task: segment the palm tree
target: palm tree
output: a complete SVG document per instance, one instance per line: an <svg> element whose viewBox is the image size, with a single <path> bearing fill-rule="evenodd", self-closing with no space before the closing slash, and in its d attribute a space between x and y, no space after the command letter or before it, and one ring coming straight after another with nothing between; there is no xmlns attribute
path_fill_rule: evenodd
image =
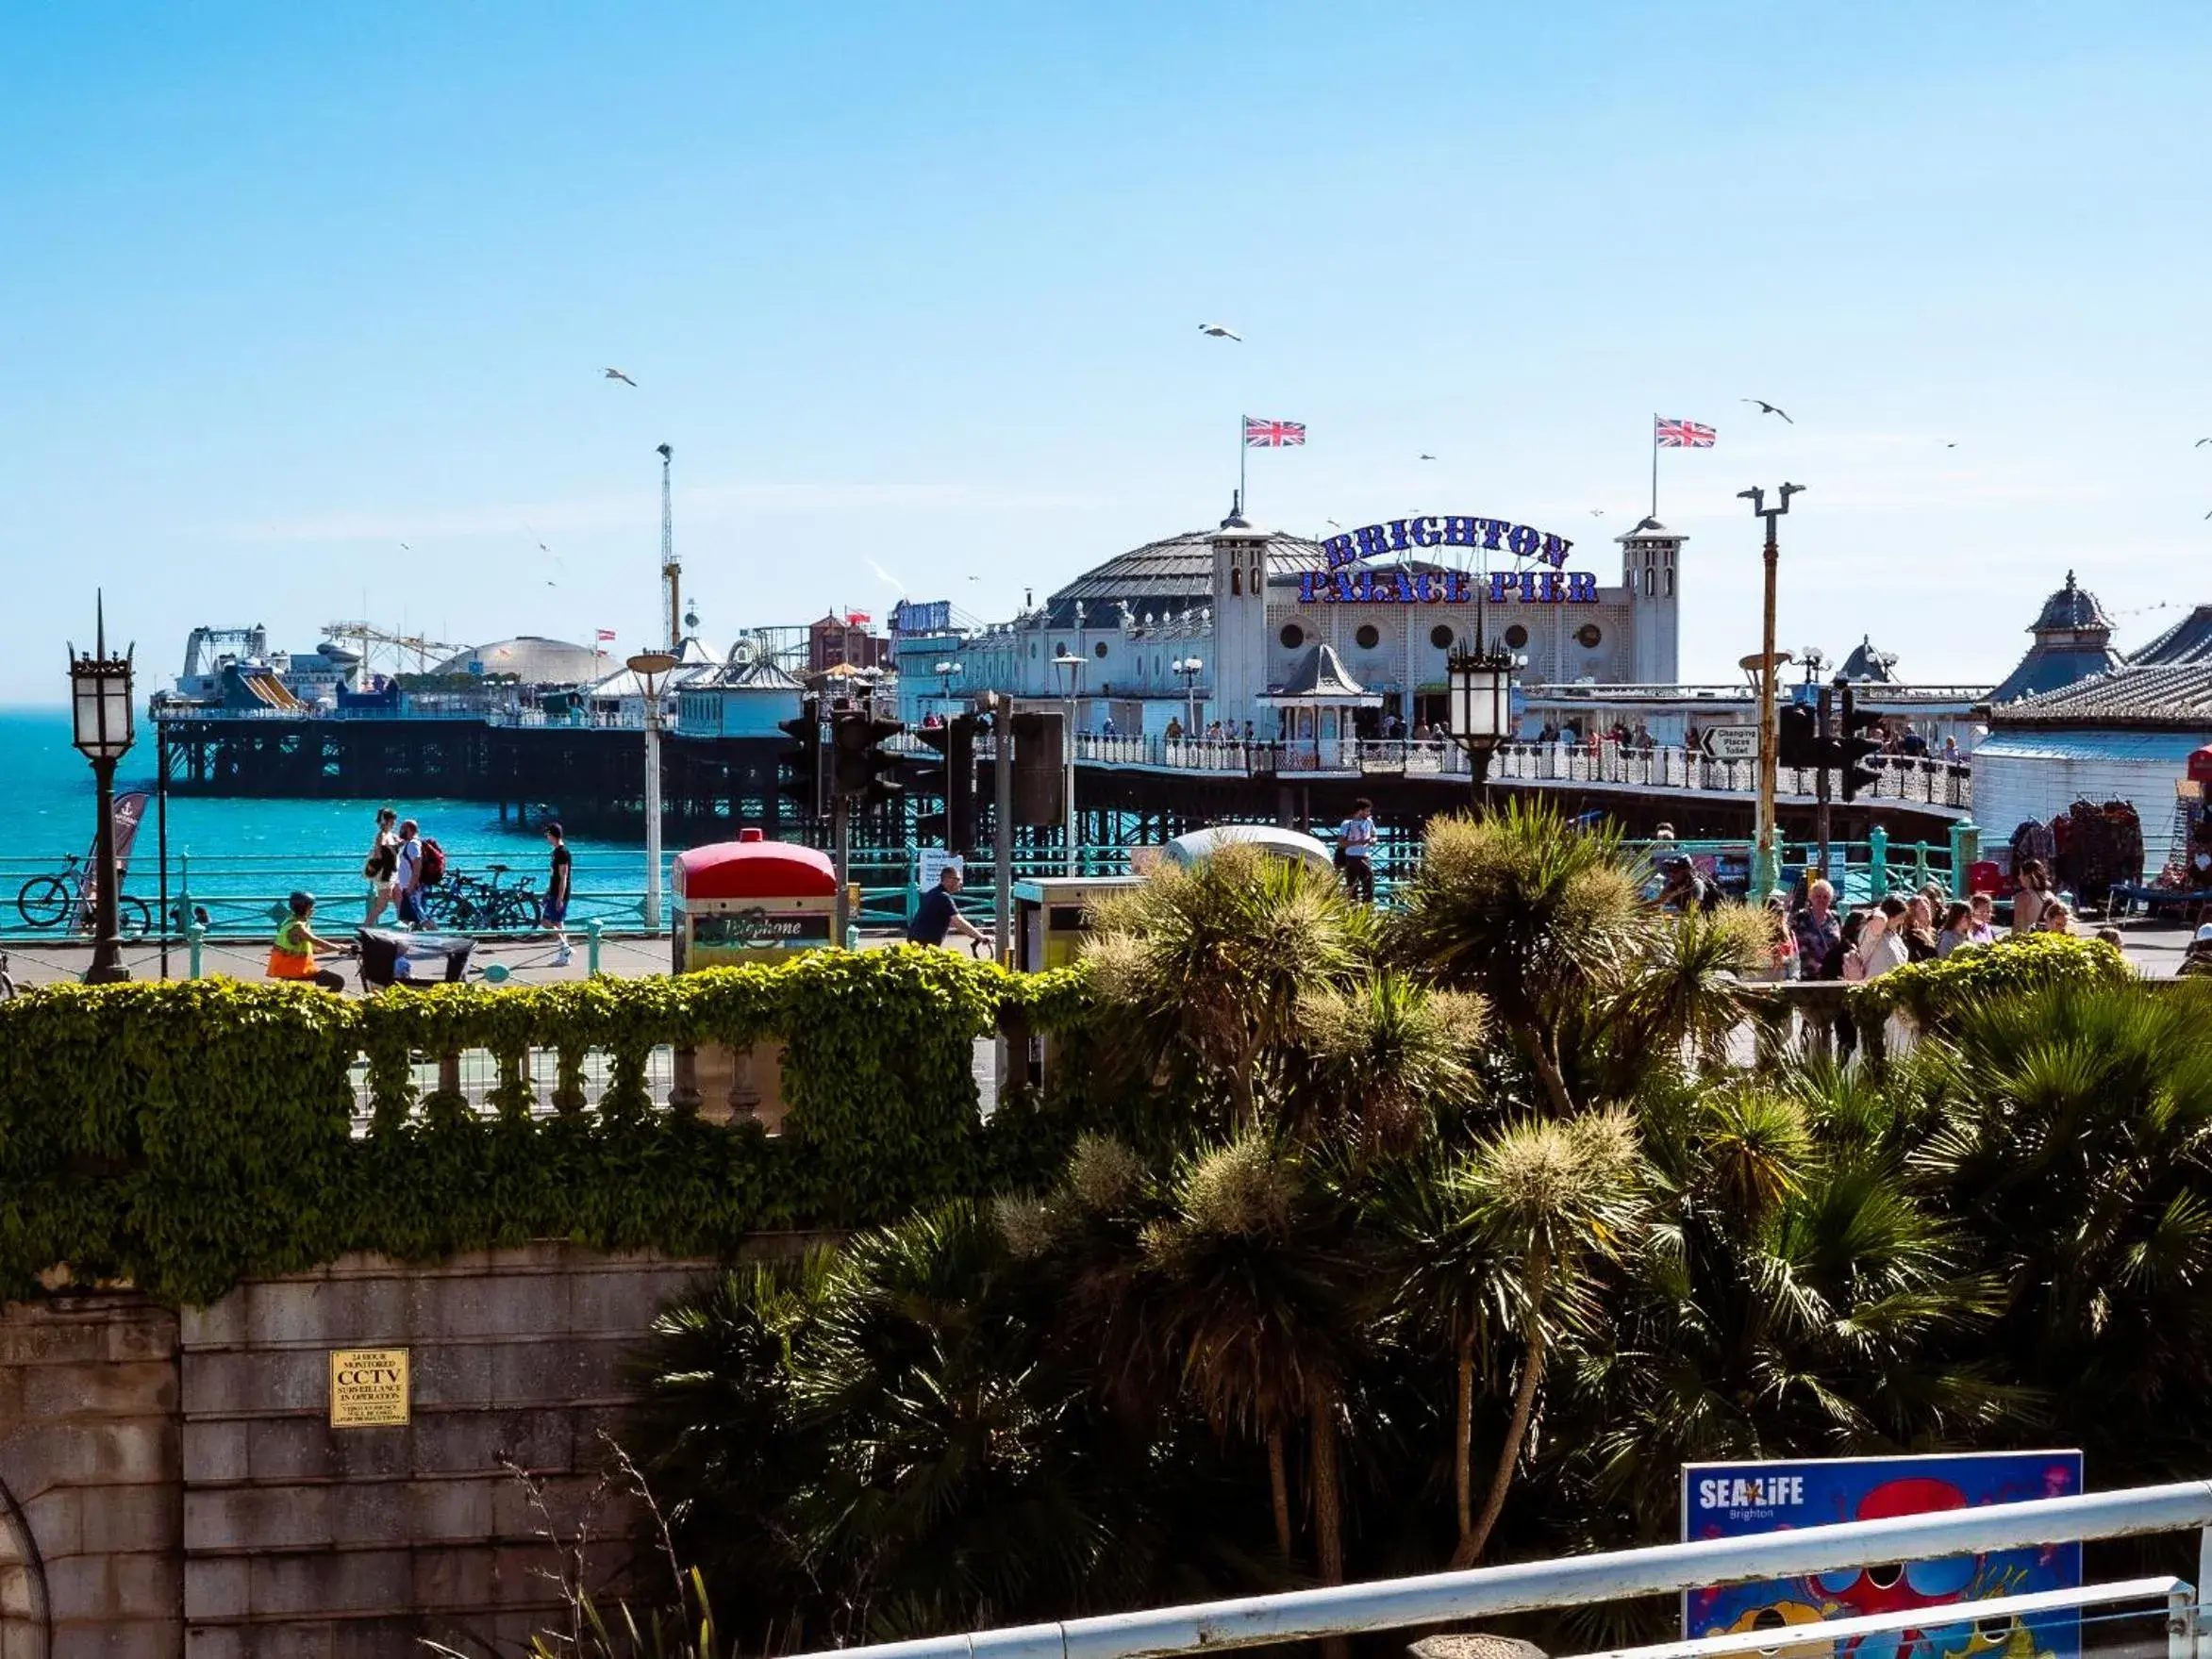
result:
<svg viewBox="0 0 2212 1659"><path fill-rule="evenodd" d="M1360 1338L1344 1209L1306 1161L1255 1131L1184 1160L1173 1182L1172 1212L1144 1229L1141 1246L1146 1295L1160 1352L1169 1356L1181 1385L1219 1434L1250 1435L1266 1445L1275 1540L1286 1561L1292 1546L1285 1437L1303 1419L1307 1432L1319 1575L1324 1584L1343 1582L1343 1553L1339 1419L1344 1383Z"/></svg>
<svg viewBox="0 0 2212 1659"><path fill-rule="evenodd" d="M1397 971L1383 969L1348 984L1323 986L1302 996L1297 1010L1297 1062L1284 1098L1284 1122L1310 1144L1331 1141L1350 1146L1359 1158L1404 1153L1432 1134L1439 1110L1472 1096L1475 1078L1473 1064L1488 1033L1488 1008L1479 995L1433 989Z"/></svg>
<svg viewBox="0 0 2212 1659"><path fill-rule="evenodd" d="M1272 1079L1272 1059L1294 1031L1301 997L1353 974L1368 952L1369 911L1349 903L1329 874L1245 846L1228 845L1189 869L1163 863L1139 888L1100 903L1087 955L1099 993L1107 1004L1135 1012L1163 1063L1179 1054L1201 1083L1226 1095L1238 1129L1256 1122L1261 1086Z"/></svg>
<svg viewBox="0 0 2212 1659"><path fill-rule="evenodd" d="M1757 994L1742 977L1765 967L1771 957L1772 922L1764 909L1730 904L1708 912L1690 906L1677 914L1653 918L1634 934L1633 947L1623 957L1620 978L1597 1004L1615 1094L1625 1097L1654 1063L1672 1060L1687 1053L1709 1070L1725 1055L1727 1041L1755 1005Z"/></svg>
<svg viewBox="0 0 2212 1659"><path fill-rule="evenodd" d="M1550 1352L1565 1333L1587 1322L1594 1309L1594 1268L1633 1249L1642 1218L1636 1136L1624 1113L1593 1113L1567 1120L1513 1124L1480 1142L1455 1179L1455 1195L1464 1209L1466 1227L1491 1252L1496 1286L1489 1295L1509 1313L1522 1341L1520 1373L1500 1453L1481 1512L1463 1529L1451 1561L1455 1569L1478 1560L1500 1514L1528 1435Z"/></svg>
<svg viewBox="0 0 2212 1659"><path fill-rule="evenodd" d="M2212 987L2189 981L2175 986L2058 987L1954 1011L1947 1037L1922 1044L1909 1082L1924 1092L1935 1125L1911 1160L1915 1174L1971 1229L1988 1269L2006 1288L1996 1337L2025 1381L2050 1392L2062 1432L2076 1436L2114 1479L2203 1462L2212 1444L2197 1404L2212 1394Z"/></svg>
<svg viewBox="0 0 2212 1659"><path fill-rule="evenodd" d="M1996 1282L1972 1265L1972 1240L1914 1198L1903 1176L1900 1146L1876 1123L1862 1080L1827 1067L1727 1089L1656 1082L1638 1101L1651 1217L1630 1273L1607 1290L1613 1317L1580 1366L1570 1414L1579 1428L1569 1462L1585 1476L1599 1509L1641 1518L1643 1537L1659 1536L1684 1461L1852 1454L1964 1440L2022 1417L2034 1402L1972 1358L1998 1298Z"/></svg>
<svg viewBox="0 0 2212 1659"><path fill-rule="evenodd" d="M1518 803L1480 818L1451 816L1431 821L1419 871L1403 894L1405 906L1390 925L1392 954L1409 971L1451 987L1481 992L1525 1055L1555 1112L1565 1116L1575 1108L1565 1080L1560 1031L1612 989L1630 954L1640 904L1638 870L1615 829L1573 830L1551 806Z"/></svg>

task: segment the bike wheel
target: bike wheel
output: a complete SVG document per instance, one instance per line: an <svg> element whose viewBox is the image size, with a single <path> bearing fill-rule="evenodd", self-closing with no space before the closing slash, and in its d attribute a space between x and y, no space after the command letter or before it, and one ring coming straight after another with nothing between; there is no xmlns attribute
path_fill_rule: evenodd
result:
<svg viewBox="0 0 2212 1659"><path fill-rule="evenodd" d="M119 937L129 938L142 938L153 931L153 918L151 909L142 899L127 895L119 898L117 907L117 926Z"/></svg>
<svg viewBox="0 0 2212 1659"><path fill-rule="evenodd" d="M16 907L24 921L32 928L48 929L59 927L74 907L74 892L70 886L58 876L41 876L26 881L18 891Z"/></svg>

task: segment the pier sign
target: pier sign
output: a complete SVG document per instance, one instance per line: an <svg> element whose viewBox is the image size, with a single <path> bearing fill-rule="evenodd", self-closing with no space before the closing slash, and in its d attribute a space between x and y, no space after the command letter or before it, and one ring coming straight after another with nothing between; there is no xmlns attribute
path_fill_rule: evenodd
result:
<svg viewBox="0 0 2212 1659"><path fill-rule="evenodd" d="M329 1357L329 1423L333 1429L407 1425L410 1419L408 1350L393 1349L331 1351Z"/></svg>
<svg viewBox="0 0 2212 1659"><path fill-rule="evenodd" d="M1563 571L1572 542L1564 537L1504 520L1470 515L1415 515L1367 525L1325 539L1321 544L1326 562L1325 571L1300 572L1300 604L1470 604L1479 597L1489 605L1595 604L1598 587L1593 572ZM1543 570L1500 571L1480 574L1461 570L1354 569L1367 561L1439 548L1481 549L1551 567Z"/></svg>

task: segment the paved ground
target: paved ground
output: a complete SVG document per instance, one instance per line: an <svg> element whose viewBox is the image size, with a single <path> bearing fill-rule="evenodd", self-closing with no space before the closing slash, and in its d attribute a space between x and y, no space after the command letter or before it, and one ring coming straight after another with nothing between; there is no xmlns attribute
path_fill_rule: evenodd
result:
<svg viewBox="0 0 2212 1659"><path fill-rule="evenodd" d="M555 967L550 941L502 941L478 945L471 959L475 967L505 964L516 983L540 983L586 976L587 952L579 939L568 967ZM2170 977L2178 967L2192 931L2178 924L2137 920L2120 923L2125 954L2149 977ZM0 947L10 959L10 972L21 984L42 984L80 977L90 958L89 945L4 943ZM667 939L624 938L604 941L601 955L602 971L622 977L667 971L670 949ZM246 979L261 978L267 946L209 943L204 948L202 972ZM160 977L159 952L139 945L125 948L125 958L136 978ZM171 947L170 977L188 977L190 955L181 944ZM863 937L863 948L880 948L895 941L897 935L884 932ZM352 982L355 965L341 961L337 968Z"/></svg>

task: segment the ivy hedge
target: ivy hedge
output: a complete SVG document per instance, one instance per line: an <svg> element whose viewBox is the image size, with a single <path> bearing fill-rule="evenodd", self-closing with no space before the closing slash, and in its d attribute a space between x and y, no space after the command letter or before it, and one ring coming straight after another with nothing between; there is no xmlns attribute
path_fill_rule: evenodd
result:
<svg viewBox="0 0 2212 1659"><path fill-rule="evenodd" d="M2089 989L2132 980L2136 975L2118 948L2087 935L2030 934L2002 937L1988 946L1962 945L1946 957L1902 966L1855 988L1851 997L1862 1016L1881 1017L1901 1010L1923 1027L1938 1026L1971 1003L1992 998L2016 998L2051 987Z"/></svg>
<svg viewBox="0 0 2212 1659"><path fill-rule="evenodd" d="M205 1303L247 1275L304 1269L357 1249L417 1259L554 1236L603 1248L724 1254L758 1229L859 1226L892 1220L915 1205L1049 1183L1082 1125L1106 1108L1094 1088L1046 1101L1021 1087L978 1121L972 1042L996 1028L1054 1033L1080 1046L1095 1016L1080 970L1023 977L939 952L821 953L782 967L524 987L441 986L355 1001L290 986L225 981L37 989L0 1006L0 1295L24 1295L58 1264L77 1282L125 1278L165 1301ZM783 1133L653 1108L645 1077L654 1048L720 1042L740 1049L770 1036L785 1043ZM463 1048L490 1050L501 1068L487 1114L435 1087L417 1095L414 1064ZM552 1116L534 1098L522 1060L532 1048L559 1054ZM581 1109L580 1071L591 1049L609 1055L609 1076L595 1110ZM367 1133L356 1134L356 1063L365 1059L372 1107ZM1089 1080L1097 1069L1076 1061L1066 1073Z"/></svg>

